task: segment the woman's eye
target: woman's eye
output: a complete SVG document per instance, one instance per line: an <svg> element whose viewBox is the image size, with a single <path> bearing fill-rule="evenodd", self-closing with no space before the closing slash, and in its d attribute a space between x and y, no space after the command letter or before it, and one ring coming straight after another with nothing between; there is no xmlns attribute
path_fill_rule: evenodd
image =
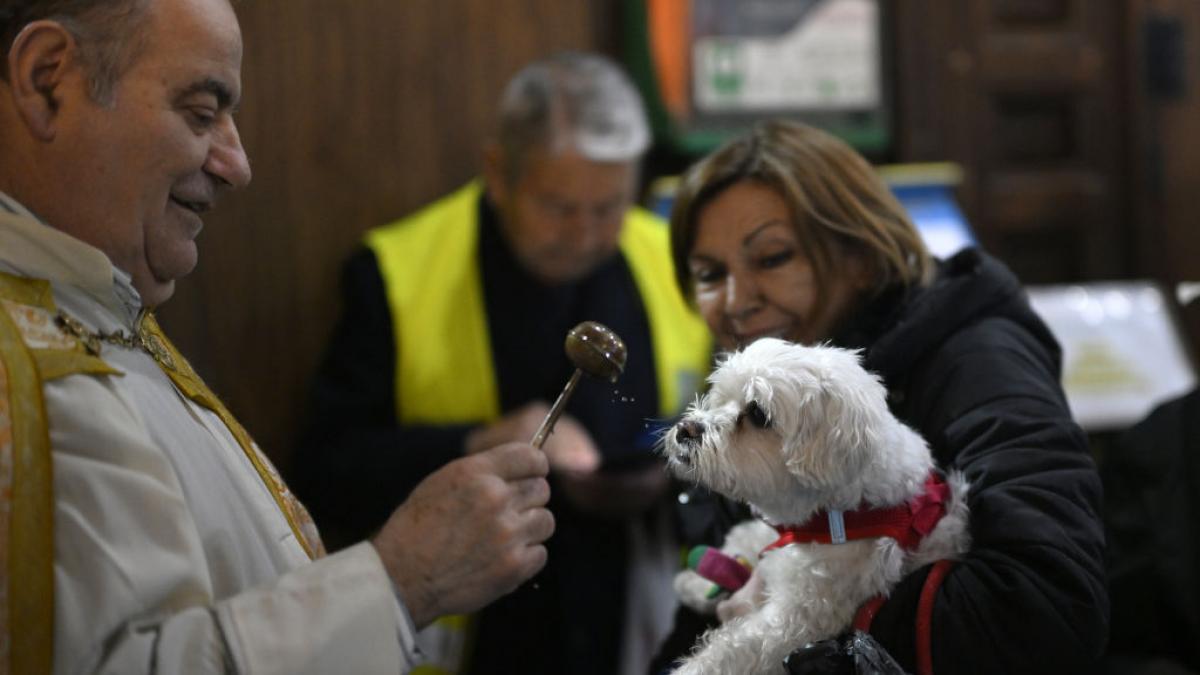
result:
<svg viewBox="0 0 1200 675"><path fill-rule="evenodd" d="M760 257L759 262L760 267L765 268L773 268L778 267L790 261L793 256L793 252L789 250L785 250Z"/></svg>
<svg viewBox="0 0 1200 675"><path fill-rule="evenodd" d="M742 413L742 418L748 420L755 428L765 429L770 426L770 420L766 413L757 402L751 401L745 408Z"/></svg>
<svg viewBox="0 0 1200 675"><path fill-rule="evenodd" d="M693 270L692 275L695 281L700 284L710 284L719 281L723 275L723 271L719 268L702 268Z"/></svg>

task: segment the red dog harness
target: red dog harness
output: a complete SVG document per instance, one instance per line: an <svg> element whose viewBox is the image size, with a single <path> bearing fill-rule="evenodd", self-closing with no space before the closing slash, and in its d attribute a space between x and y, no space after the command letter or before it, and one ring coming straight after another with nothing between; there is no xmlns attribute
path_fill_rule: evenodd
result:
<svg viewBox="0 0 1200 675"><path fill-rule="evenodd" d="M784 525L774 526L781 537L765 548L763 552L793 544L819 543L836 544L861 539L880 537L892 537L906 550L914 550L922 539L929 534L944 515L950 495L950 487L939 473L933 471L926 480L923 492L906 504L894 507L877 509L865 508L846 512L833 510L817 512L809 521L798 525Z"/></svg>
<svg viewBox="0 0 1200 675"><path fill-rule="evenodd" d="M782 535L759 554L792 544L816 543L831 544L876 537L892 537L906 550L911 551L930 533L945 514L950 495L950 487L938 472L932 472L926 480L923 492L906 504L895 507L878 509L858 509L850 512L820 511L804 524L774 527ZM919 599L915 632L917 671L920 675L932 675L932 618L933 600L952 564L949 560L941 560L934 564L927 577ZM853 626L866 633L886 597L877 596L859 608Z"/></svg>

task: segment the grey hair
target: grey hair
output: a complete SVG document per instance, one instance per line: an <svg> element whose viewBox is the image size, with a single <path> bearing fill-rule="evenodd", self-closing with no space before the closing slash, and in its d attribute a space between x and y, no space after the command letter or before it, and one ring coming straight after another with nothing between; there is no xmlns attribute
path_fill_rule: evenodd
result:
<svg viewBox="0 0 1200 675"><path fill-rule="evenodd" d="M90 95L97 103L110 104L115 83L141 52L144 42L142 27L151 0L0 0L0 57L5 60L14 40L27 25L35 21L48 20L57 22L72 34L79 46L79 54L87 75ZM7 80L7 67L0 69L0 80Z"/></svg>
<svg viewBox="0 0 1200 675"><path fill-rule="evenodd" d="M600 55L576 52L563 52L525 66L508 84L500 100L498 141L504 152L508 177L513 180L520 175L526 157L532 149L541 148L555 152L571 148L589 160L619 162L638 160L650 144L650 133L642 100L630 80L614 62Z"/></svg>

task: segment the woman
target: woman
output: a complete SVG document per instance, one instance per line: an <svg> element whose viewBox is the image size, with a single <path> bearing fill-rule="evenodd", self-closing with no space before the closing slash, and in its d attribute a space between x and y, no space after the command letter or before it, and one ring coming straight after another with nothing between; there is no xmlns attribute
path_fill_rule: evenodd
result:
<svg viewBox="0 0 1200 675"><path fill-rule="evenodd" d="M962 469L970 480L972 551L926 591L933 599L930 650L936 673L1066 673L1086 670L1101 653L1107 636L1108 612L1098 476L1083 434L1072 420L1060 384L1060 348L1027 303L1017 279L999 263L977 250L967 250L944 262L932 259L911 222L869 165L849 147L825 133L795 123L769 122L730 142L690 169L683 179L672 216L672 245L678 283L705 319L720 349L733 350L763 336L861 349L865 367L884 377L893 412L927 439L941 467ZM870 631L907 670L917 672L916 615L929 567L904 578L874 616Z"/></svg>

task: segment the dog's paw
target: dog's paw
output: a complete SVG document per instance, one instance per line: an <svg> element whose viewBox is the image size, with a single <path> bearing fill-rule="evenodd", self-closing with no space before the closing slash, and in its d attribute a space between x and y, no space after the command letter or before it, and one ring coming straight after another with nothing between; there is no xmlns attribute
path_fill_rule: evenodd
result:
<svg viewBox="0 0 1200 675"><path fill-rule="evenodd" d="M690 569L679 572L674 579L674 588L682 604L703 615L714 615L718 602L725 598L725 594L720 594L720 587Z"/></svg>

